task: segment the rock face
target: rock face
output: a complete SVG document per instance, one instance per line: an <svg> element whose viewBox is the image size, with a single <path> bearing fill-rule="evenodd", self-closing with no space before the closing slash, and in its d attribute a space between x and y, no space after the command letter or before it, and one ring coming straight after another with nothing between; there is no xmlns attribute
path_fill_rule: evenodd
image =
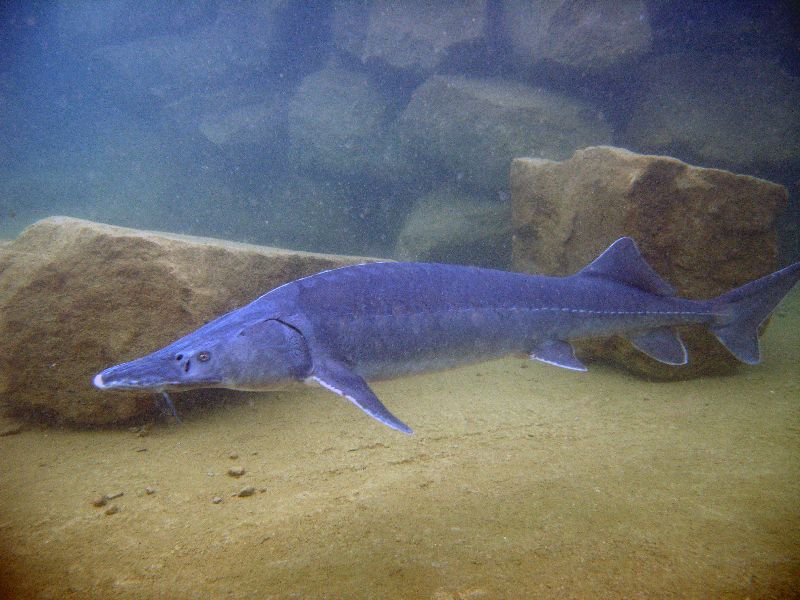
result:
<svg viewBox="0 0 800 600"><path fill-rule="evenodd" d="M189 89L196 89L223 81L235 80L238 74L256 72L267 68L273 61L273 47L275 43L277 14L286 4L286 0L269 0L265 2L221 4L214 22L182 34L165 34L102 47L92 54L100 73L110 73L109 80L120 78L132 89L141 94L164 98L179 97Z"/></svg>
<svg viewBox="0 0 800 600"><path fill-rule="evenodd" d="M412 208L399 234L396 251L398 258L405 260L435 262L446 262L498 268L508 268L510 261L511 219L509 202L491 202L448 187L435 190L419 199Z"/></svg>
<svg viewBox="0 0 800 600"><path fill-rule="evenodd" d="M787 200L786 188L768 181L719 170L695 167L669 157L641 155L611 147L590 147L577 152L565 162L521 158L513 161L511 171L514 237L513 250L515 270L562 275L573 273L595 258L609 243L624 235L634 237L649 264L687 298L707 299L777 269L775 221ZM737 362L704 328L687 327L683 336L690 353L690 363L680 368L663 365L638 352L624 340L616 338L600 343L588 342L583 345L584 355L609 358L640 374L666 378L680 378L705 373L729 371Z"/></svg>
<svg viewBox="0 0 800 600"><path fill-rule="evenodd" d="M283 114L274 97L267 100L236 106L227 111L203 115L198 126L199 131L211 142L219 147L232 146L258 147L268 145L276 141L276 134L283 124L282 118Z"/></svg>
<svg viewBox="0 0 800 600"><path fill-rule="evenodd" d="M385 136L384 122L389 103L370 85L366 76L335 67L328 67L310 75L303 80L289 106L288 127L292 151L298 162L307 169L335 175L356 176L370 176L381 170L381 152Z"/></svg>
<svg viewBox="0 0 800 600"><path fill-rule="evenodd" d="M457 180L480 189L496 190L508 188L508 164L515 156L532 156L555 159L567 158L576 148L611 141L611 130L600 114L589 106L551 91L534 88L519 83L495 79L474 79L457 76L434 76L416 89L398 124L398 132L404 146L422 161L432 161L451 172Z"/></svg>
<svg viewBox="0 0 800 600"><path fill-rule="evenodd" d="M636 105L624 134L626 141L641 151L666 153L725 168L746 169L769 167L773 169L800 161L800 78L789 75L773 62L756 59L741 60L722 55L710 57L706 55L675 54L655 59L643 69L641 80L646 82L645 89Z"/></svg>
<svg viewBox="0 0 800 600"><path fill-rule="evenodd" d="M63 217L52 217L33 224L11 243L0 248L0 382L0 395L11 413L79 425L100 425L127 421L154 412L154 394L121 394L101 392L90 385L93 374L108 366L150 352L219 315L243 305L277 285L322 270L365 261L361 258L295 252L210 239L134 230Z"/></svg>
<svg viewBox="0 0 800 600"><path fill-rule="evenodd" d="M583 71L600 72L639 57L649 50L652 42L652 34L644 2L640 0L627 0L611 3L564 0L548 0L533 2L526 0L507 0L504 9L504 20L513 51L523 67L550 63Z"/></svg>
<svg viewBox="0 0 800 600"><path fill-rule="evenodd" d="M427 2L418 0L401 2L389 0L376 0L368 3L335 2L331 27L335 46L365 63L380 63L399 70L420 74L430 74L454 52L483 42L486 18L486 0L468 0L456 3Z"/></svg>

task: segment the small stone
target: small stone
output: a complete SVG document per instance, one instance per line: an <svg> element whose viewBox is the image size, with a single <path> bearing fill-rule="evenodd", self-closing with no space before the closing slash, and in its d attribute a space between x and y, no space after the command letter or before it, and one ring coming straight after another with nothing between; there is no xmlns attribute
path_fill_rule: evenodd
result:
<svg viewBox="0 0 800 600"><path fill-rule="evenodd" d="M240 477L245 473L245 469L243 467L239 466L234 466L236 467L230 467L227 472L228 475L232 477Z"/></svg>
<svg viewBox="0 0 800 600"><path fill-rule="evenodd" d="M216 496L212 498L211 502L214 504L219 504L223 502L223 498L219 497L220 496Z"/></svg>
<svg viewBox="0 0 800 600"><path fill-rule="evenodd" d="M105 496L96 496L91 502L93 506L97 507L101 507L107 504L107 500Z"/></svg>
<svg viewBox="0 0 800 600"><path fill-rule="evenodd" d="M254 495L256 491L255 487L251 486L247 486L243 488L236 494L239 497L246 497Z"/></svg>
<svg viewBox="0 0 800 600"><path fill-rule="evenodd" d="M234 451L235 452L231 452L228 456L230 459L235 460L239 458L239 454L238 453Z"/></svg>
<svg viewBox="0 0 800 600"><path fill-rule="evenodd" d="M109 501L118 498L124 495L124 492L120 491L116 491L118 492L108 493L103 496L107 501Z"/></svg>
<svg viewBox="0 0 800 600"><path fill-rule="evenodd" d="M147 495L151 495L155 494L157 490L154 488L149 486L145 488L145 492Z"/></svg>
<svg viewBox="0 0 800 600"><path fill-rule="evenodd" d="M120 509L118 505L111 505L104 511L106 515L112 515L118 513Z"/></svg>
<svg viewBox="0 0 800 600"><path fill-rule="evenodd" d="M24 424L20 422L19 423L13 422L0 422L0 437L8 436L13 435L20 433L24 430Z"/></svg>

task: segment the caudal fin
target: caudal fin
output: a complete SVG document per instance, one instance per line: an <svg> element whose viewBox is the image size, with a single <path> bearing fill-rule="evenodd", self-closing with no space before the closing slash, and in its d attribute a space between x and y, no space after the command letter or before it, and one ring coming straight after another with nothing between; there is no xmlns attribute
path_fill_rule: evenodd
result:
<svg viewBox="0 0 800 600"><path fill-rule="evenodd" d="M742 286L720 296L711 301L716 316L709 329L729 351L741 361L751 365L760 362L758 338L759 327L800 278L800 261L790 266Z"/></svg>

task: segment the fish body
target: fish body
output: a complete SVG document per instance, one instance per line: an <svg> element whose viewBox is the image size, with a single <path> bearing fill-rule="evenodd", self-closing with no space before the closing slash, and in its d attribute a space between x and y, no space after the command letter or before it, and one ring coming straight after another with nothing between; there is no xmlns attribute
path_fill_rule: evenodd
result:
<svg viewBox="0 0 800 600"><path fill-rule="evenodd" d="M579 371L587 370L574 354L571 341L611 335L624 335L639 349L663 363L678 365L687 363L687 352L674 327L692 323L705 324L740 361L752 364L759 362L758 327L800 277L800 262L711 300L684 300L649 267L630 238L620 238L586 268L568 277L541 276L464 266L421 263L375 263L350 266L315 274L280 286L243 307L222 316L150 355L109 368L95 376L93 384L102 389L168 390L213 387L247 390L271 390L289 381L316 383L350 400L368 414L398 431L412 432L379 401L366 380L389 378L523 353L536 360Z"/></svg>

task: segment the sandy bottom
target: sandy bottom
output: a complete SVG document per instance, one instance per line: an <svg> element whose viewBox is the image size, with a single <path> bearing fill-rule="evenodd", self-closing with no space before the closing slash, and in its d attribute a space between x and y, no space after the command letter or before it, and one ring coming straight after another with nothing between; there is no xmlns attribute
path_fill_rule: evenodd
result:
<svg viewBox="0 0 800 600"><path fill-rule="evenodd" d="M737 376L676 383L650 383L597 364L585 375L513 359L374 385L379 397L417 432L412 436L399 435L367 418L348 403L320 390L253 397L253 402L188 414L184 425L157 424L143 437L131 431L84 432L31 430L0 439L0 594L9 598L455 598L784 598L800 593L800 294L795 293L779 310L762 342L764 364L742 369ZM91 505L95 496L119 491L116 515ZM226 473L231 466L243 466L247 472L237 480ZM246 485L257 489L251 497L231 496Z"/></svg>

